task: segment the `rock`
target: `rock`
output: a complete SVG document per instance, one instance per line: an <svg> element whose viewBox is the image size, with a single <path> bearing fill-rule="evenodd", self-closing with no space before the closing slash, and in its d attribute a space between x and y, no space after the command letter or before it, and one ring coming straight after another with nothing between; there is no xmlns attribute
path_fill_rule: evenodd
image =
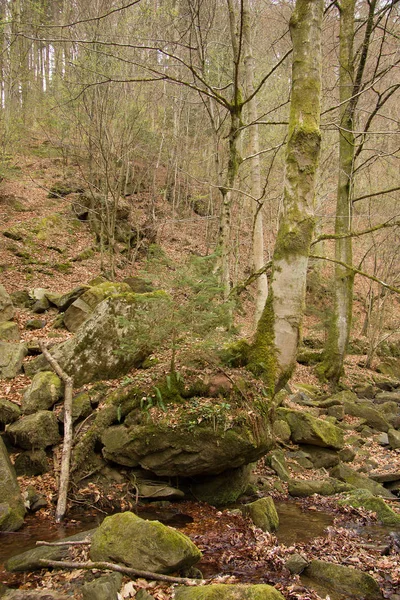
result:
<svg viewBox="0 0 400 600"><path fill-rule="evenodd" d="M89 394L86 392L82 392L74 397L72 401L72 420L74 424L76 421L84 419L90 415L92 411L92 407ZM64 422L64 407L58 416L60 422Z"/></svg>
<svg viewBox="0 0 400 600"><path fill-rule="evenodd" d="M47 311L50 307L50 304L47 298L44 296L45 297L39 299L35 301L31 308L32 312L33 312L37 314L42 314Z"/></svg>
<svg viewBox="0 0 400 600"><path fill-rule="evenodd" d="M345 412L344 407L343 405L336 405L329 407L327 410L327 415L341 421L343 420Z"/></svg>
<svg viewBox="0 0 400 600"><path fill-rule="evenodd" d="M146 293L154 291L154 288L151 282L143 278L135 276L131 276L133 277L128 277L123 280L123 284L124 283L128 284L133 292L138 293Z"/></svg>
<svg viewBox="0 0 400 600"><path fill-rule="evenodd" d="M332 478L326 478L328 479L316 480L301 480L291 479L288 483L288 491L291 496L296 497L307 497L316 494L328 496L346 491L352 488L352 486L338 481Z"/></svg>
<svg viewBox="0 0 400 600"><path fill-rule="evenodd" d="M3 285L0 284L0 322L9 321L13 318L15 310L10 296L7 292Z"/></svg>
<svg viewBox="0 0 400 600"><path fill-rule="evenodd" d="M291 574L301 574L304 570L309 564L309 562L306 558L299 554L295 553L289 557L285 563L285 567L289 570Z"/></svg>
<svg viewBox="0 0 400 600"><path fill-rule="evenodd" d="M90 289L90 285L80 285L75 288L69 292L64 294L60 296L52 294L51 295L47 294L48 300L58 308L60 312L65 312L73 302L79 298L83 293Z"/></svg>
<svg viewBox="0 0 400 600"><path fill-rule="evenodd" d="M251 472L251 465L246 465L233 469L228 469L219 474L200 477L195 477L190 486L190 490L197 500L209 503L214 506L222 506L234 503L240 496L244 494L248 486Z"/></svg>
<svg viewBox="0 0 400 600"><path fill-rule="evenodd" d="M370 473L369 475L371 479L380 483L386 483L398 481L400 482L400 471L392 471L388 469L385 473ZM390 468L389 464L388 467Z"/></svg>
<svg viewBox="0 0 400 600"><path fill-rule="evenodd" d="M21 409L24 414L31 414L41 410L48 410L62 397L63 389L63 384L59 377L52 371L44 371L38 373L34 376L30 386L26 389L21 401Z"/></svg>
<svg viewBox="0 0 400 600"><path fill-rule="evenodd" d="M99 304L89 318L79 329L74 337L50 349L50 352L65 371L74 378L74 383L77 388L86 383L104 379L112 379L120 376L129 371L132 367L140 365L144 358L151 353L151 334L154 324L152 320L143 321L143 313L151 304L152 310L159 306L161 311L167 296L162 292L154 292L147 295L125 294L108 298ZM26 365L25 370L28 376L42 370L46 370L47 362L44 357L40 356ZM121 345L129 340L129 347L121 351ZM138 306L142 314L136 315Z"/></svg>
<svg viewBox="0 0 400 600"><path fill-rule="evenodd" d="M46 325L46 321L39 319L31 319L26 322L25 327L28 330L36 330L43 329Z"/></svg>
<svg viewBox="0 0 400 600"><path fill-rule="evenodd" d="M319 560L312 560L310 564L303 572L310 579L329 587L339 593L346 594L346 598L353 598L356 600L364 599L362 600L382 600L383 597L378 584L370 575L357 569Z"/></svg>
<svg viewBox="0 0 400 600"><path fill-rule="evenodd" d="M0 379L14 378L21 370L23 360L27 354L27 348L24 343L0 342Z"/></svg>
<svg viewBox="0 0 400 600"><path fill-rule="evenodd" d="M7 450L2 439L0 437L0 479L1 483L0 488L0 531L15 531L21 527L24 521L25 509L23 499L19 487L14 468L9 458Z"/></svg>
<svg viewBox="0 0 400 600"><path fill-rule="evenodd" d="M30 293L26 290L22 290L20 291L16 291L10 294L13 305L19 308L29 308L33 305L34 301L29 294Z"/></svg>
<svg viewBox="0 0 400 600"><path fill-rule="evenodd" d="M289 481L290 477L291 477L287 467L286 461L282 450L274 450L266 456L265 461L268 466L274 470L274 471L282 481Z"/></svg>
<svg viewBox="0 0 400 600"><path fill-rule="evenodd" d="M381 362L377 365L376 370L377 372L388 376L399 381L400 377L400 359L393 357L386 357L385 359L381 360Z"/></svg>
<svg viewBox="0 0 400 600"><path fill-rule="evenodd" d="M363 398L372 399L375 397L376 389L374 386L368 383L361 383L354 386L354 391L358 398Z"/></svg>
<svg viewBox="0 0 400 600"><path fill-rule="evenodd" d="M311 461L314 468L318 469L323 468L327 469L337 465L340 461L339 457L338 452L325 448L315 446L307 445L301 445L301 449L305 452Z"/></svg>
<svg viewBox="0 0 400 600"><path fill-rule="evenodd" d="M7 426L7 433L15 445L24 449L30 450L35 449L42 449L59 443L60 439L57 418L52 412L42 410L34 414L28 415L21 418L13 424Z"/></svg>
<svg viewBox="0 0 400 600"><path fill-rule="evenodd" d="M83 600L118 600L118 593L122 584L122 574L116 572L100 576L92 581L84 584L81 590ZM137 593L135 597L137 598Z"/></svg>
<svg viewBox="0 0 400 600"><path fill-rule="evenodd" d="M387 433L381 433L377 438L377 443L382 446L388 446L389 444L389 438Z"/></svg>
<svg viewBox="0 0 400 600"><path fill-rule="evenodd" d="M338 456L340 460L340 461L348 463L349 462L353 462L356 456L356 452L350 447L346 447L339 451Z"/></svg>
<svg viewBox="0 0 400 600"><path fill-rule="evenodd" d="M362 507L375 513L379 521L383 524L390 527L400 527L400 515L393 511L385 502L382 498L374 496L370 491L364 489L361 489L350 492L339 504L349 505L355 508L359 508Z"/></svg>
<svg viewBox="0 0 400 600"><path fill-rule="evenodd" d="M375 409L370 406L369 404L360 402L356 403L345 401L344 404L344 409L346 414L351 416L363 418L367 424L369 426L378 431L387 432L389 428L389 424L385 418Z"/></svg>
<svg viewBox="0 0 400 600"><path fill-rule="evenodd" d="M265 584L246 585L240 584L215 584L211 585L203 586L179 587L175 589L175 600L284 600L284 596L272 586Z"/></svg>
<svg viewBox="0 0 400 600"><path fill-rule="evenodd" d="M375 495L390 499L396 498L380 484L366 476L359 473L348 466L348 465L341 464L331 469L330 474L331 476L347 483L358 489L367 489Z"/></svg>
<svg viewBox="0 0 400 600"><path fill-rule="evenodd" d="M93 536L90 551L90 558L95 561L110 561L124 564L132 568L150 571L156 573L171 573L191 566L199 561L201 557L201 553L188 537L181 533L156 521L147 521L130 512L125 512L106 517Z"/></svg>
<svg viewBox="0 0 400 600"><path fill-rule="evenodd" d="M14 464L15 470L18 476L24 475L29 476L36 476L45 473L49 470L47 456L44 450L36 450L32 451L21 452L16 458Z"/></svg>
<svg viewBox="0 0 400 600"><path fill-rule="evenodd" d="M130 286L127 284L105 282L96 286L90 287L87 291L71 304L65 313L64 318L64 326L71 332L76 332L78 329L88 318L92 314L95 307L108 297L113 295L126 293L131 291Z"/></svg>
<svg viewBox="0 0 400 600"><path fill-rule="evenodd" d="M399 405L400 403L400 393L399 389L394 391L385 391L381 392L376 396L375 400L375 404L383 404L390 401L390 402L394 402Z"/></svg>
<svg viewBox="0 0 400 600"><path fill-rule="evenodd" d="M276 419L273 424L273 433L276 438L281 441L285 443L289 441L291 436L291 432L290 428L288 424L285 420L280 419Z"/></svg>
<svg viewBox="0 0 400 600"><path fill-rule="evenodd" d="M42 494L39 494L33 486L29 486L23 493L24 503L29 512L34 513L43 508L48 507L48 502Z"/></svg>
<svg viewBox="0 0 400 600"><path fill-rule="evenodd" d="M241 511L244 516L250 517L256 527L258 527L264 531L273 532L277 530L279 525L279 519L273 499L270 497L264 497L241 507Z"/></svg>
<svg viewBox="0 0 400 600"><path fill-rule="evenodd" d="M344 446L343 433L339 428L321 419L316 418L304 412L288 409L280 408L276 411L278 417L285 419L289 425L291 430L291 437L294 442L336 449L340 449Z"/></svg>
<svg viewBox="0 0 400 600"><path fill-rule="evenodd" d="M390 448L394 450L400 448L400 431L398 431L394 429L389 429L388 434L388 440Z"/></svg>
<svg viewBox="0 0 400 600"><path fill-rule="evenodd" d="M158 482L143 480L137 480L135 483L140 498L153 499L163 499L182 498L186 495L182 491L169 485L166 483L161 481L157 483Z"/></svg>
<svg viewBox="0 0 400 600"><path fill-rule="evenodd" d="M11 590L7 592L4 596L1 596L2 600L71 600L71 596L63 594L54 590L45 588L42 588L37 590Z"/></svg>
<svg viewBox="0 0 400 600"><path fill-rule="evenodd" d="M70 547L66 545L64 546L42 546L31 549L12 557L6 561L5 566L6 570L12 572L18 572L31 571L43 569L43 565L40 561L42 559L53 560L68 560ZM76 534L58 541L82 541L86 539L90 541L96 529L92 529L87 531Z"/></svg>
<svg viewBox="0 0 400 600"><path fill-rule="evenodd" d="M21 411L18 405L5 399L0 399L0 424L5 425L13 422L17 420L21 415Z"/></svg>
<svg viewBox="0 0 400 600"><path fill-rule="evenodd" d="M9 321L0 322L0 341L16 342L20 340L20 336L19 329L17 323Z"/></svg>

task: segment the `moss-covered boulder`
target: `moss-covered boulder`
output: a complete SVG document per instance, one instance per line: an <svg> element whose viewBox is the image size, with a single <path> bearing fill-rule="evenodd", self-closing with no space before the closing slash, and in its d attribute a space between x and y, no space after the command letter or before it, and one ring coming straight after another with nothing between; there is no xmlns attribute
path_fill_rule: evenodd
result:
<svg viewBox="0 0 400 600"><path fill-rule="evenodd" d="M0 322L0 340L4 341L13 342L18 342L20 339L20 335L18 325L17 323L10 321Z"/></svg>
<svg viewBox="0 0 400 600"><path fill-rule="evenodd" d="M21 452L16 458L14 464L15 470L18 476L24 475L31 476L36 476L47 472L49 468L46 452L43 450L36 450Z"/></svg>
<svg viewBox="0 0 400 600"><path fill-rule="evenodd" d="M334 450L328 448L324 448L310 445L302 445L301 448L306 454L311 461L314 467L318 469L323 468L327 469L336 466L340 461L338 453Z"/></svg>
<svg viewBox="0 0 400 600"><path fill-rule="evenodd" d="M21 409L24 414L31 414L41 410L48 410L62 397L63 389L63 384L60 378L52 371L45 371L35 374L31 383L25 391L21 401Z"/></svg>
<svg viewBox="0 0 400 600"><path fill-rule="evenodd" d="M390 448L394 450L396 449L400 449L400 431L391 428L391 429L388 430L388 439Z"/></svg>
<svg viewBox="0 0 400 600"><path fill-rule="evenodd" d="M21 411L18 405L6 399L0 399L0 424L5 425L13 422L17 420L21 414Z"/></svg>
<svg viewBox="0 0 400 600"><path fill-rule="evenodd" d="M7 292L3 285L0 284L0 322L9 321L13 318L14 314L14 307L10 296Z"/></svg>
<svg viewBox="0 0 400 600"><path fill-rule="evenodd" d="M387 432L390 426L388 422L381 413L366 402L354 402L344 401L344 410L346 415L363 418L367 424L369 426L378 431Z"/></svg>
<svg viewBox="0 0 400 600"><path fill-rule="evenodd" d="M284 596L277 590L273 587L265 584L247 585L237 584L217 584L213 585L188 587L178 587L175 592L175 600L284 600Z"/></svg>
<svg viewBox="0 0 400 600"><path fill-rule="evenodd" d="M264 531L273 532L277 530L279 525L279 519L273 499L270 497L264 497L241 507L242 514L245 516L249 516L255 525Z"/></svg>
<svg viewBox="0 0 400 600"><path fill-rule="evenodd" d="M76 287L72 290L66 293L61 295L48 292L46 296L51 304L55 305L61 312L65 312L73 302L79 298L83 294L90 289L91 285L81 285Z"/></svg>
<svg viewBox="0 0 400 600"><path fill-rule="evenodd" d="M23 499L19 487L14 468L8 456L7 450L1 437L0 438L0 527L0 531L14 531L20 528L24 521L25 509Z"/></svg>
<svg viewBox="0 0 400 600"><path fill-rule="evenodd" d="M266 456L265 461L268 466L273 469L280 479L284 481L289 481L290 475L286 461L283 451L279 449L275 449Z"/></svg>
<svg viewBox="0 0 400 600"><path fill-rule="evenodd" d="M90 558L95 561L109 561L124 564L132 568L150 571L156 573L171 573L191 566L200 560L201 552L191 541L188 537L181 533L156 521L147 521L130 512L126 512L106 517L93 536L90 551Z"/></svg>
<svg viewBox="0 0 400 600"><path fill-rule="evenodd" d="M340 501L340 504L349 505L355 508L359 508L362 507L375 513L376 513L377 518L381 523L390 527L400 527L400 514L395 512L382 498L374 496L370 491L358 489L360 490L355 490L346 495L344 499Z"/></svg>
<svg viewBox="0 0 400 600"><path fill-rule="evenodd" d="M4 378L6 379L15 377L21 371L23 360L27 354L27 346L23 343L17 343L0 341L0 379Z"/></svg>
<svg viewBox="0 0 400 600"><path fill-rule="evenodd" d="M352 486L346 483L341 482L333 478L325 478L327 479L315 480L301 480L291 479L288 483L288 491L291 496L296 497L307 497L316 494L325 496L329 496L334 494L343 492L353 488Z"/></svg>
<svg viewBox="0 0 400 600"><path fill-rule="evenodd" d="M123 283L115 283L107 281L95 286L91 287L72 303L66 311L64 317L64 326L71 332L76 332L80 326L84 323L93 312L96 306L101 303L104 299L117 294L123 294L131 291L130 285Z"/></svg>
<svg viewBox="0 0 400 600"><path fill-rule="evenodd" d="M252 469L251 465L246 465L233 469L229 469L217 475L190 478L189 492L198 500L209 503L214 506L222 506L234 503L240 496L244 494L249 484Z"/></svg>
<svg viewBox="0 0 400 600"><path fill-rule="evenodd" d="M25 416L8 426L6 431L15 445L26 450L41 449L57 444L60 440L57 417L51 411L38 411L37 413Z"/></svg>
<svg viewBox="0 0 400 600"><path fill-rule="evenodd" d="M347 465L340 464L330 470L330 475L333 477L351 485L355 488L368 490L375 495L390 499L395 499L395 496L391 493L379 483L356 471Z"/></svg>
<svg viewBox="0 0 400 600"><path fill-rule="evenodd" d="M77 387L89 382L116 378L128 372L133 366L138 366L151 351L154 343L154 319L148 316L149 311L155 316L158 311L162 314L164 304L168 301L168 297L162 290L147 294L128 293L109 297L98 305L91 315L79 329L74 337L50 349L51 353L65 371L72 376ZM47 360L40 356L26 365L25 370L29 376L39 371L46 370Z"/></svg>
<svg viewBox="0 0 400 600"><path fill-rule="evenodd" d="M91 581L84 584L81 589L83 600L113 600L118 598L122 583L123 578L122 574L114 572L114 573L105 574ZM149 600L153 597L149 595ZM136 598L138 599L136 593Z"/></svg>
<svg viewBox="0 0 400 600"><path fill-rule="evenodd" d="M319 560L312 560L310 564L303 572L306 577L329 588L330 589L345 595L346 598L352 598L356 600L381 600L383 597L378 584L369 574L353 568L340 565Z"/></svg>
<svg viewBox="0 0 400 600"><path fill-rule="evenodd" d="M89 392L82 392L74 397L72 401L72 407L71 414L73 423L78 421L84 419L90 415L93 409L91 404ZM60 422L64 422L64 409L62 409L58 416Z"/></svg>
<svg viewBox="0 0 400 600"><path fill-rule="evenodd" d="M308 412L281 408L276 411L278 417L286 420L291 430L291 438L295 443L326 447L340 450L344 445L343 432L336 426L324 420L313 417Z"/></svg>

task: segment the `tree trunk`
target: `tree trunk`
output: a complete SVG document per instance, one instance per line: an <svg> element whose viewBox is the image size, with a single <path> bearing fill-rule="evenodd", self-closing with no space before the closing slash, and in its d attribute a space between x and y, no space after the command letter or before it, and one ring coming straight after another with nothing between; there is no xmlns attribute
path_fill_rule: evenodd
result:
<svg viewBox="0 0 400 600"><path fill-rule="evenodd" d="M286 170L283 207L273 258L273 271L267 302L260 320L250 355L250 366L255 373L263 374L271 394L285 384L294 370L303 316L308 258L314 227L315 180L320 150L320 133L319 129L321 86L321 37L323 10L323 0L298 0L290 22L290 29L293 45L292 88L286 161Z"/></svg>

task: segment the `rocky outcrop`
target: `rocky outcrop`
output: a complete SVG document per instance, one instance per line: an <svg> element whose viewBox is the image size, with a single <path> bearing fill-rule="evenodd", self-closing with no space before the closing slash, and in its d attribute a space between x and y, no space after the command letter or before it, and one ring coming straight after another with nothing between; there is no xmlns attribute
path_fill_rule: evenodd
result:
<svg viewBox="0 0 400 600"><path fill-rule="evenodd" d="M171 573L191 566L200 560L201 553L188 537L181 533L156 521L147 521L130 512L124 512L106 518L93 535L90 551L90 558L95 561L110 561L124 564L132 568L150 571L156 573Z"/></svg>
<svg viewBox="0 0 400 600"><path fill-rule="evenodd" d="M377 582L368 574L356 569L340 565L319 560L312 560L310 564L303 572L306 577L342 594L347 598L357 600L361 598L365 600L381 600L383 597Z"/></svg>
<svg viewBox="0 0 400 600"><path fill-rule="evenodd" d="M74 337L50 349L51 353L66 373L73 377L75 386L78 387L86 383L104 379L111 379L116 378L124 374L134 366L138 366L151 351L152 332L154 328L154 319L145 319L145 313L151 308L156 314L158 306L162 312L162 306L168 296L163 292L156 292L138 295L130 292L125 294L113 296L100 303L89 318L79 329ZM47 362L44 357L40 356L26 365L25 371L30 375L47 369Z"/></svg>
<svg viewBox="0 0 400 600"><path fill-rule="evenodd" d="M14 531L20 528L24 521L25 509L15 472L8 455L6 448L2 439L0 437L0 527L0 531Z"/></svg>
<svg viewBox="0 0 400 600"><path fill-rule="evenodd" d="M21 370L23 360L27 354L27 346L23 343L4 342L0 341L0 378L14 378Z"/></svg>
<svg viewBox="0 0 400 600"><path fill-rule="evenodd" d="M272 586L265 584L248 585L220 584L189 587L178 587L175 592L175 600L284 600L283 595Z"/></svg>
<svg viewBox="0 0 400 600"><path fill-rule="evenodd" d="M280 408L276 411L278 417L286 420L291 430L291 438L295 443L302 444L306 444L340 450L344 445L343 431L329 422L312 416L309 413L290 409Z"/></svg>
<svg viewBox="0 0 400 600"><path fill-rule="evenodd" d="M41 449L57 444L60 440L57 417L51 411L41 411L21 418L7 427L7 433L15 445L26 450Z"/></svg>
<svg viewBox="0 0 400 600"><path fill-rule="evenodd" d="M44 371L36 374L33 379L30 385L26 390L22 398L21 405L22 412L25 414L31 414L41 410L48 410L62 397L63 385L59 377L53 371Z"/></svg>

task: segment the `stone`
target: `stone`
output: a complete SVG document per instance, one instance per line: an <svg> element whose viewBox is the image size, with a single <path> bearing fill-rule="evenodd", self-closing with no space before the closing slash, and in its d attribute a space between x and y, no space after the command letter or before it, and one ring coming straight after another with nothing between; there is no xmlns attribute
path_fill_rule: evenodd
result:
<svg viewBox="0 0 400 600"><path fill-rule="evenodd" d="M102 575L90 582L84 584L81 589L83 600L118 600L118 593L122 585L122 574L114 572L106 575Z"/></svg>
<svg viewBox="0 0 400 600"><path fill-rule="evenodd" d="M15 310L10 296L7 292L3 285L0 284L0 322L9 321L13 318Z"/></svg>
<svg viewBox="0 0 400 600"><path fill-rule="evenodd" d="M147 521L130 512L125 512L106 517L93 535L90 550L90 559L96 561L110 561L124 564L132 568L150 571L156 573L171 573L191 566L199 561L201 557L201 552L191 541L188 537L181 533L156 521Z"/></svg>
<svg viewBox="0 0 400 600"><path fill-rule="evenodd" d="M343 433L339 428L321 419L316 418L305 412L288 409L280 408L276 411L278 417L285 419L289 425L291 430L291 437L294 442L336 449L340 450L344 446Z"/></svg>
<svg viewBox="0 0 400 600"><path fill-rule="evenodd" d="M16 531L21 527L24 521L25 509L23 500L16 476L15 470L9 458L7 450L1 437L0 438L0 479L1 483L0 488L0 531Z"/></svg>
<svg viewBox="0 0 400 600"><path fill-rule="evenodd" d="M255 526L267 532L273 532L277 530L279 525L279 519L273 499L270 497L264 497L241 507L241 511L244 516L248 516L253 522Z"/></svg>
<svg viewBox="0 0 400 600"><path fill-rule="evenodd" d="M241 584L211 584L213 585L202 586L180 587L176 588L175 593L175 600L284 600L284 596L280 592L270 585L264 584L247 585Z"/></svg>
<svg viewBox="0 0 400 600"><path fill-rule="evenodd" d="M34 376L30 386L26 389L21 401L21 409L24 414L31 414L41 410L48 410L62 397L63 391L63 384L60 378L52 371L44 371L38 373Z"/></svg>
<svg viewBox="0 0 400 600"><path fill-rule="evenodd" d="M13 422L17 420L21 415L21 411L18 405L6 399L0 399L0 424L5 425Z"/></svg>
<svg viewBox="0 0 400 600"><path fill-rule="evenodd" d="M311 461L314 468L318 469L323 468L328 469L339 464L340 460L339 457L338 452L330 449L309 445L300 445L301 449L305 452Z"/></svg>
<svg viewBox="0 0 400 600"><path fill-rule="evenodd" d="M4 342L0 341L0 379L4 379L13 378L21 371L23 360L27 354L27 346L23 343Z"/></svg>
<svg viewBox="0 0 400 600"><path fill-rule="evenodd" d="M71 596L63 594L57 591L50 589L46 588L42 588L37 590L11 590L7 592L4 596L1 596L2 600L71 600Z"/></svg>
<svg viewBox="0 0 400 600"><path fill-rule="evenodd" d="M15 445L27 450L38 449L42 449L59 443L60 439L57 418L52 412L42 410L34 414L28 415L21 418L17 421L7 426L7 433Z"/></svg>
<svg viewBox="0 0 400 600"><path fill-rule="evenodd" d="M291 432L290 428L288 424L285 420L280 419L276 419L273 424L273 433L276 438L281 441L285 443L289 441L291 436Z"/></svg>
<svg viewBox="0 0 400 600"><path fill-rule="evenodd" d="M385 391L378 393L375 399L375 404L383 404L389 401L394 402L399 405L400 403L400 392L399 390L396 390L392 391Z"/></svg>
<svg viewBox="0 0 400 600"><path fill-rule="evenodd" d="M219 474L197 477L191 482L190 487L191 492L197 500L209 503L214 506L222 506L234 503L239 497L245 493L249 483L251 472L251 465L245 465L234 469L228 469Z"/></svg>
<svg viewBox="0 0 400 600"><path fill-rule="evenodd" d="M388 446L389 444L389 438L387 433L381 433L377 438L377 443L382 446Z"/></svg>
<svg viewBox="0 0 400 600"><path fill-rule="evenodd" d="M392 450L399 449L400 447L400 431L398 431L394 429L389 429L388 434L388 441L389 445Z"/></svg>
<svg viewBox="0 0 400 600"><path fill-rule="evenodd" d="M353 486L358 489L367 489L375 495L390 499L394 499L395 497L379 483L360 473L359 473L347 465L341 464L330 470L330 476L336 478Z"/></svg>
<svg viewBox="0 0 400 600"><path fill-rule="evenodd" d="M329 587L337 592L344 594L349 598L368 600L382 600L383 597L378 584L369 574L353 568L344 566L315 559L310 564L303 572L308 578Z"/></svg>
<svg viewBox="0 0 400 600"><path fill-rule="evenodd" d="M343 420L345 412L344 407L343 405L336 405L329 407L327 410L327 415L335 418L340 421Z"/></svg>
<svg viewBox="0 0 400 600"><path fill-rule="evenodd" d="M308 565L309 565L309 561L303 556L297 553L295 553L289 557L285 563L285 567L289 570L291 574L301 574Z"/></svg>
<svg viewBox="0 0 400 600"><path fill-rule="evenodd" d="M49 297L49 293L47 296L52 304L54 304L58 308L60 312L65 312L73 302L79 298L83 293L90 289L90 285L81 285L68 292L58 297L53 294Z"/></svg>
<svg viewBox="0 0 400 600"><path fill-rule="evenodd" d="M376 370L377 372L387 376L396 380L400 380L400 359L393 357L387 357L381 360L381 362L377 365Z"/></svg>
<svg viewBox="0 0 400 600"><path fill-rule="evenodd" d="M90 288L69 306L64 315L64 326L71 332L76 332L78 329L88 318L92 314L95 307L108 297L113 295L126 293L132 291L128 284L105 282Z"/></svg>
<svg viewBox="0 0 400 600"><path fill-rule="evenodd" d="M106 379L113 379L125 374L134 366L139 366L146 356L151 353L151 332L154 327L154 322L150 320L143 322L143 315L136 316L138 306L142 312L151 305L152 311L158 307L162 311L163 302L169 297L163 292L154 292L150 294L137 295L133 293L125 294L109 297L97 306L90 317L78 330L75 336L51 348L50 352L66 373L73 377L75 386L79 387L86 383ZM25 372L31 376L36 372L48 369L47 362L44 357L40 356L25 365ZM121 351L121 344L129 342L129 346Z"/></svg>
<svg viewBox="0 0 400 600"><path fill-rule="evenodd" d="M290 477L290 473L289 473L284 455L282 450L274 450L266 456L265 461L268 466L274 470L274 471L282 481L289 481Z"/></svg>
<svg viewBox="0 0 400 600"><path fill-rule="evenodd" d="M291 496L296 497L307 497L315 494L327 496L347 491L353 487L345 483L343 483L332 478L326 478L328 479L314 480L301 480L291 479L288 483L288 491Z"/></svg>
<svg viewBox="0 0 400 600"><path fill-rule="evenodd" d="M19 329L17 323L9 321L0 322L0 341L17 342L20 340L20 336Z"/></svg>
<svg viewBox="0 0 400 600"><path fill-rule="evenodd" d="M10 572L20 572L40 570L43 569L43 565L40 561L42 559L53 560L68 560L70 547L66 545L64 546L44 546L36 547L14 556L8 559L4 565L6 570ZM81 541L86 540L90 541L96 529L91 529L57 541Z"/></svg>
<svg viewBox="0 0 400 600"><path fill-rule="evenodd" d="M138 293L146 293L154 291L154 288L151 282L143 278L135 276L131 276L133 277L128 277L123 280L123 284L124 283L128 284L133 292Z"/></svg>
<svg viewBox="0 0 400 600"><path fill-rule="evenodd" d="M92 411L92 407L89 394L86 392L82 392L76 396L72 400L72 409L71 414L73 423L78 421L84 419L90 415ZM60 422L64 422L64 407L58 416Z"/></svg>
<svg viewBox="0 0 400 600"><path fill-rule="evenodd" d="M361 383L354 386L354 391L358 398L362 398L373 399L375 396L376 392L376 388L372 385L368 383Z"/></svg>
<svg viewBox="0 0 400 600"><path fill-rule="evenodd" d="M166 483L161 481L157 483L153 481L141 480L137 480L135 483L135 487L136 487L140 498L151 499L173 499L182 498L186 495L182 491L169 485Z"/></svg>
<svg viewBox="0 0 400 600"><path fill-rule="evenodd" d="M15 470L17 475L36 476L46 473L49 469L47 456L44 450L34 450L20 453L16 458L14 464Z"/></svg>
<svg viewBox="0 0 400 600"><path fill-rule="evenodd" d="M375 513L379 521L384 525L391 527L400 527L400 515L390 508L382 498L374 496L370 491L363 489L359 489L347 494L344 499L340 501L340 504L349 505L355 508L359 508L362 507Z"/></svg>
<svg viewBox="0 0 400 600"><path fill-rule="evenodd" d="M30 319L25 323L25 328L28 330L36 330L43 329L46 325L46 321L45 321L41 319Z"/></svg>
<svg viewBox="0 0 400 600"><path fill-rule="evenodd" d="M35 301L31 308L32 312L36 313L37 314L42 314L47 311L50 307L50 304L47 298L44 295L44 297Z"/></svg>
<svg viewBox="0 0 400 600"><path fill-rule="evenodd" d="M34 301L29 294L30 293L26 290L22 290L20 291L16 291L11 293L10 295L12 302L15 307L22 308L30 308L34 302Z"/></svg>
<svg viewBox="0 0 400 600"><path fill-rule="evenodd" d="M345 401L344 404L344 409L346 414L355 417L359 417L366 420L367 425L378 431L387 432L389 428L389 423L376 409L372 408L369 404L361 402L356 403Z"/></svg>
<svg viewBox="0 0 400 600"><path fill-rule="evenodd" d="M346 447L339 451L338 456L340 460L341 461L346 463L351 462L353 462L356 456L356 452L351 448L347 446Z"/></svg>

